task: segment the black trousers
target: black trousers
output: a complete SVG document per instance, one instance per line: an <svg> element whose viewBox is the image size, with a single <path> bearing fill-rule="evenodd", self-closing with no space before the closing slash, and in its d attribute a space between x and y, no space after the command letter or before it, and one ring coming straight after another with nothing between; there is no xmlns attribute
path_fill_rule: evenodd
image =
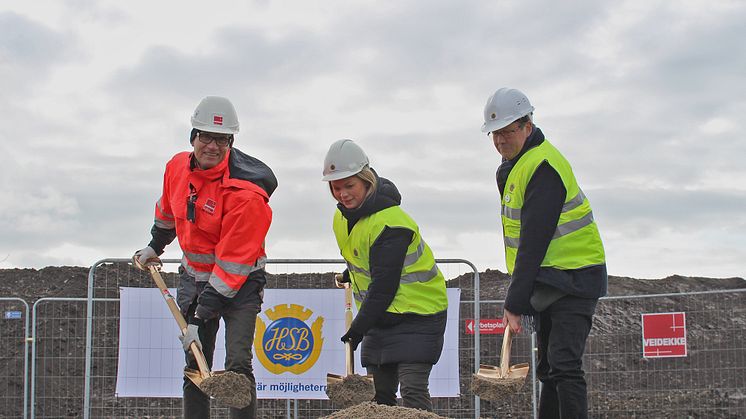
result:
<svg viewBox="0 0 746 419"><path fill-rule="evenodd" d="M404 406L429 411L433 409L428 387L429 383L429 377L433 364L425 363L399 363L397 364L385 364L377 366L367 366L368 373L373 375L375 391L374 401L379 404L393 406L397 405L396 394L397 390L401 384L401 394Z"/></svg>
<svg viewBox="0 0 746 419"><path fill-rule="evenodd" d="M225 370L246 375L250 382L251 403L243 409L230 408L230 417L237 419L255 419L257 414L256 391L256 381L253 373L252 360L252 345L254 337L256 318L260 310L260 305L251 305L228 311L222 314L225 325L226 353ZM205 419L210 417L210 399L192 381L185 377L183 385L183 410L184 418L191 419ZM219 319L215 318L205 322L205 326L200 332L200 339L206 360L212 371L212 369L216 338L219 327ZM186 355L187 368L198 369L195 359L190 352ZM196 305L196 300L188 312L188 316L193 316Z"/></svg>
<svg viewBox="0 0 746 419"><path fill-rule="evenodd" d="M587 388L582 367L582 358L585 348L586 341L592 325L592 319L598 299L583 298L567 295L554 302L546 309L537 315L537 324L538 356L537 376L543 384L539 404L539 419L556 419L587 418Z"/></svg>

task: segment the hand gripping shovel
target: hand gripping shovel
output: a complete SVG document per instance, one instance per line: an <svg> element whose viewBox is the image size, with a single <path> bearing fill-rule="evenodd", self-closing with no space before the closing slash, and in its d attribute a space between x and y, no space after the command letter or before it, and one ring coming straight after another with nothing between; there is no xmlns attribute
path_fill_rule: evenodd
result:
<svg viewBox="0 0 746 419"><path fill-rule="evenodd" d="M330 373L327 374L327 385L326 392L330 400L336 405L342 407L348 407L371 400L375 394L374 386L370 377L364 377L354 373L354 352L350 342L345 342L345 352L346 376ZM345 288L345 319L346 331L351 326L353 317L352 310L352 289L350 284L342 284L335 279L336 286Z"/></svg>
<svg viewBox="0 0 746 419"><path fill-rule="evenodd" d="M192 342L189 348L197 363L199 371L185 368L184 372L185 376L201 389L204 393L232 407L243 408L251 403L251 383L245 375L232 372L219 371L211 372L204 355L196 343ZM187 323L160 274L161 262L159 258L151 258L144 267L135 256L133 259L135 266L143 270L148 270L161 293L183 336L187 330Z"/></svg>
<svg viewBox="0 0 746 419"><path fill-rule="evenodd" d="M499 368L491 365L481 365L477 373L473 375L472 386L473 392L480 397L493 402L499 401L516 392L522 387L529 372L529 365L525 363L509 366L510 355L512 342L512 333L510 327L506 324L503 338Z"/></svg>

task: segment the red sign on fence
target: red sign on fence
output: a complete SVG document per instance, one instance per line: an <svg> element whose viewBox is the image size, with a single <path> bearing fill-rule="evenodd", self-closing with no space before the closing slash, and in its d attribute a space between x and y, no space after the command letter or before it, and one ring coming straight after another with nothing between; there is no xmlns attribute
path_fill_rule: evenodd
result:
<svg viewBox="0 0 746 419"><path fill-rule="evenodd" d="M505 325L503 323L502 319L495 319L482 318L480 321L480 334L504 334ZM465 324L466 334L474 334L475 332L474 328L475 324L475 319L465 319Z"/></svg>
<svg viewBox="0 0 746 419"><path fill-rule="evenodd" d="M684 312L677 312L673 313L642 313L642 320L643 358L682 357L687 356L686 332L686 320Z"/></svg>

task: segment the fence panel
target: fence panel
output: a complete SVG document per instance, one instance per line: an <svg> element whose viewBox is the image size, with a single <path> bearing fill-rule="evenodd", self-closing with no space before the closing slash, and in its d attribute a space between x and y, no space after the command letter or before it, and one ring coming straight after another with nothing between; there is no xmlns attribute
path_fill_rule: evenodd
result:
<svg viewBox="0 0 746 419"><path fill-rule="evenodd" d="M17 298L8 298L2 297L0 303L0 418L16 418L21 417L26 418L28 413L28 352L29 322L28 318L29 312L28 304L24 300Z"/></svg>
<svg viewBox="0 0 746 419"><path fill-rule="evenodd" d="M480 417L489 418L503 417L520 418L533 418L533 389L530 373L523 387L518 391L508 395L499 402L480 401ZM481 334L480 339L480 364L499 366L503 334ZM510 364L531 363L531 354L532 348L530 328L525 328L522 333L513 337L510 359ZM502 318L504 300L486 300L480 302L480 314L482 319L495 319ZM471 376L462 378L462 384L471 382Z"/></svg>
<svg viewBox="0 0 746 419"><path fill-rule="evenodd" d="M181 415L181 400L168 398L114 398L114 389L116 381L116 364L119 311L117 302L101 302L95 300L103 298L118 298L119 287L154 287L148 274L135 269L121 260L108 260L93 267L89 290L94 300L92 317L91 356L90 394L87 403L91 417L153 416L162 417L177 417ZM345 266L338 260L310 260L288 259L284 260L270 260L267 267L269 273L267 288L334 288L332 272L340 272ZM435 410L441 414L455 418L474 418L474 398L469 389L470 377L474 370L474 337L465 334L463 322L460 326L461 378L462 396L458 398L439 398L434 400ZM326 400L275 400L259 399L258 404L259 416L263 418L307 418L324 416L337 410ZM447 279L456 279L449 282L448 287L461 287L465 285L472 289L474 269L463 262L438 262ZM212 417L220 418L228 416L228 409L213 402ZM461 316L474 316L474 303L467 301L461 307ZM164 279L170 287L176 287L177 274L164 272ZM166 270L174 270L175 266L172 261L166 261ZM462 292L462 300L472 298L468 293L466 297ZM462 362L468 358L473 362Z"/></svg>
<svg viewBox="0 0 746 419"><path fill-rule="evenodd" d="M117 374L120 314L119 309L119 288L124 287L154 287L153 281L149 274L120 261L119 263L103 263L94 265L89 276L89 295L92 299L89 366L90 372L86 388L88 389L83 408L86 417L97 418L130 417L150 417L177 418L182 416L182 398L155 398L119 397L115 394ZM211 413L212 418L229 418L228 409L214 403ZM178 282L177 273L164 271L162 276L168 287L176 287Z"/></svg>
<svg viewBox="0 0 746 419"><path fill-rule="evenodd" d="M288 259L284 261L272 260L267 267L270 277L268 287L283 289L288 288L334 288L332 272L339 272L345 267L339 261L335 264L320 264L316 261L310 260L303 262ZM471 376L474 371L474 337L466 334L463 322L459 322L459 364L461 397L433 398L434 412L450 418L474 418L474 398L469 388ZM462 288L461 298L460 317L474 317L473 288L475 269L468 261L452 259L438 261L438 265L447 280L447 288ZM328 400L294 400L290 417L298 418L316 418L331 414L336 410ZM278 401L260 400L259 406L262 417L285 417L280 415L284 406L277 407ZM317 273L324 270L329 273Z"/></svg>
<svg viewBox="0 0 746 419"><path fill-rule="evenodd" d="M746 417L746 290L725 290L723 291L605 298L600 301L584 359L589 391L589 407L592 416L602 418L729 418ZM641 313L681 312L685 306L688 353L686 357L670 358L642 358Z"/></svg>
<svg viewBox="0 0 746 419"><path fill-rule="evenodd" d="M31 368L31 418L54 418L74 416L80 416L82 412L84 368L85 362L85 337L86 323L85 310L86 298L41 298L34 303L32 311L32 332L33 338Z"/></svg>

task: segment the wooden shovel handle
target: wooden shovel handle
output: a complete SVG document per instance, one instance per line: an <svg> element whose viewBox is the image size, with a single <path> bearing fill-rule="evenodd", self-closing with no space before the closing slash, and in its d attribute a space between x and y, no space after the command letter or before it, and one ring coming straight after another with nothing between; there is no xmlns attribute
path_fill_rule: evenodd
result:
<svg viewBox="0 0 746 419"><path fill-rule="evenodd" d="M345 326L348 331L353 321L352 304L353 297L352 294L352 289L348 282L345 286ZM354 352L351 344L348 340L345 345L346 374L346 375L350 375L354 374Z"/></svg>
<svg viewBox="0 0 746 419"><path fill-rule="evenodd" d="M504 329L500 361L500 373L502 378L507 377L509 370L509 364L511 348L512 340L512 332L509 325L506 320L504 320L505 324L505 329Z"/></svg>
<svg viewBox="0 0 746 419"><path fill-rule="evenodd" d="M168 290L166 285L159 272L160 260L158 263L148 264L149 270L153 279L160 291L170 311L175 319L182 334L182 336L186 334L188 325L173 297ZM201 375L203 379L211 375L209 367L203 354L195 342L191 342L190 349L195 358Z"/></svg>

